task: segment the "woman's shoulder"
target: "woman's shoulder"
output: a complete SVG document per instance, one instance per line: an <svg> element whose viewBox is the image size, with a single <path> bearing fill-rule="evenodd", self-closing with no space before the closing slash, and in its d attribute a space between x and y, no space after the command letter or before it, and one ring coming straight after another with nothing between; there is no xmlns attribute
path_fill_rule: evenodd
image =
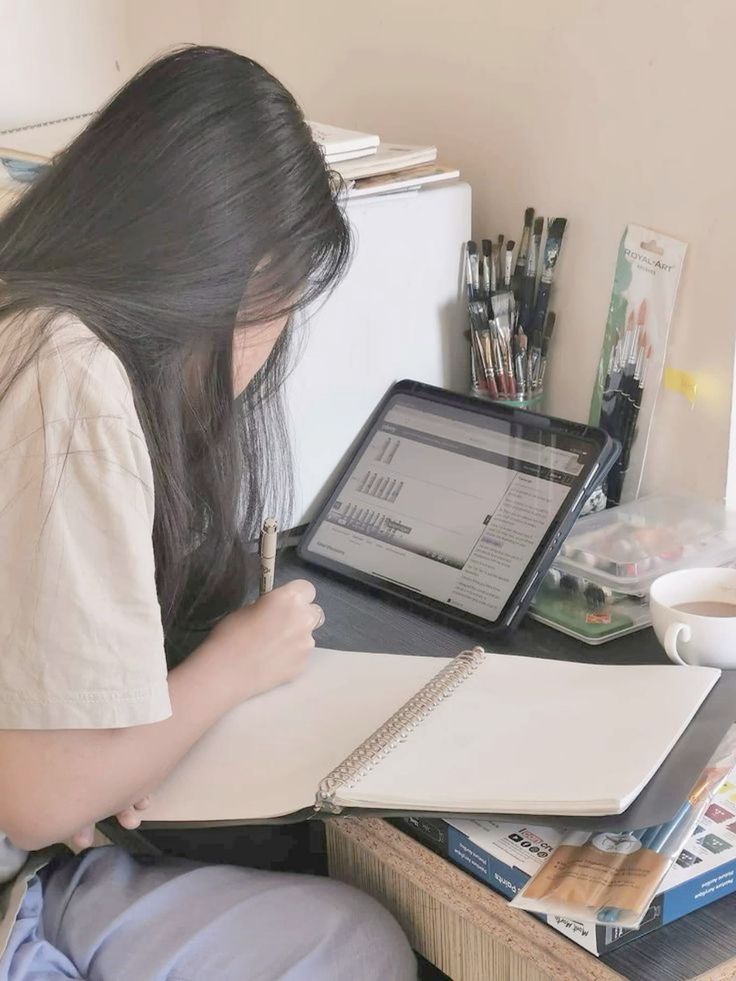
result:
<svg viewBox="0 0 736 981"><path fill-rule="evenodd" d="M70 314L62 314L51 317L42 311L33 311L7 326L3 346L7 356L4 374L13 379L2 401L8 400L16 414L21 409L35 415L36 406L43 416L44 425L65 420L98 420L120 419L138 436L140 429L130 382L120 359L78 318ZM35 351L33 337L38 337Z"/></svg>
<svg viewBox="0 0 736 981"><path fill-rule="evenodd" d="M152 466L147 443L136 409L131 385L120 358L76 317L66 315L50 317L40 310L0 326L0 465L30 468L35 473L39 461L65 460L71 452L95 466L100 458L117 461L119 471L130 473L149 488L153 488Z"/></svg>

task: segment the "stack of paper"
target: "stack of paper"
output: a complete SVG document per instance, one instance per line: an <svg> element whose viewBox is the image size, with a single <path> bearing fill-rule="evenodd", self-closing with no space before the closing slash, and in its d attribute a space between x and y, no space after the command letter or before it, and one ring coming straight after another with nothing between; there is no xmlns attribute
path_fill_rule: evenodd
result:
<svg viewBox="0 0 736 981"><path fill-rule="evenodd" d="M433 146L422 146L382 142L378 136L340 128L326 124L309 122L315 140L322 146L326 161L332 171L338 174L344 181L351 197L378 195L415 190L425 184L459 178L459 170L436 165L437 148Z"/></svg>
<svg viewBox="0 0 736 981"><path fill-rule="evenodd" d="M371 156L356 160L349 160L332 165L332 169L336 171L346 180L355 180L403 171L407 169L434 162L437 157L437 148L433 146L417 146L382 142Z"/></svg>
<svg viewBox="0 0 736 981"><path fill-rule="evenodd" d="M317 122L309 122L314 140L322 147L326 162L332 166L341 162L361 158L375 154L379 146L379 136L345 129Z"/></svg>
<svg viewBox="0 0 736 981"><path fill-rule="evenodd" d="M409 169L364 178L354 181L348 192L350 197L360 197L398 193L416 190L427 184L457 179L460 175L457 169L445 167L433 163L407 168Z"/></svg>

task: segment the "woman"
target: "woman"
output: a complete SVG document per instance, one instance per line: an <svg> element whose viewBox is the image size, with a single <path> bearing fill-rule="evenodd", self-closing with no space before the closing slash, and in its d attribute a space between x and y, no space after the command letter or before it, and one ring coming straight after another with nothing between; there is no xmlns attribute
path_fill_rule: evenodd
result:
<svg viewBox="0 0 736 981"><path fill-rule="evenodd" d="M162 59L134 78L0 220L0 596L0 911L6 903L0 980L78 978L122 981L288 979L405 979L415 975L414 959L396 924L371 899L329 880L167 860L142 866L114 847L52 858L37 851L59 841L87 842L93 822L115 812L126 826L136 826L138 809L187 750L234 704L291 679L304 667L323 616L309 582L292 582L242 610L244 542L254 539L261 517L285 498L277 393L285 368L289 315L330 287L346 263L349 241L322 159L294 100L272 76L248 59L217 49L191 48ZM173 637L215 625L197 649L167 673L165 648L174 666Z"/></svg>

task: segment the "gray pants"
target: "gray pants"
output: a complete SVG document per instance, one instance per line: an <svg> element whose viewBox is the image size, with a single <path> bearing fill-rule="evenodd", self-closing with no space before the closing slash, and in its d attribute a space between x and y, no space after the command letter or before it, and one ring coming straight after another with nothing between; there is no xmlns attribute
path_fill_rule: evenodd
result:
<svg viewBox="0 0 736 981"><path fill-rule="evenodd" d="M32 880L5 954L0 959L0 981L57 981L71 979L90 981L338 981L407 981L416 978L416 962L399 927L386 911L366 895L330 879L200 864L181 859L163 859L151 864L141 864L116 847L104 847L62 861Z"/></svg>

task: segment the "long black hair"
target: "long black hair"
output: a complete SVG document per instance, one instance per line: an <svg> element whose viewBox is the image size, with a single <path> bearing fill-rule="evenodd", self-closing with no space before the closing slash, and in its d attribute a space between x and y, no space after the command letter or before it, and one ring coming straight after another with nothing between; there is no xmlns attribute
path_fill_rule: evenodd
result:
<svg viewBox="0 0 736 981"><path fill-rule="evenodd" d="M190 47L165 56L137 74L54 161L0 221L0 322L15 323L33 308L45 311L37 337L29 340L24 360L0 382L0 399L40 346L43 333L59 312L71 312L120 358L129 376L153 465L156 499L154 536L159 598L166 629L220 615L243 599L244 541L254 539L267 500L271 510L288 498L289 471L285 463L286 441L278 394L287 366L288 330L281 336L267 362L238 400L232 397L233 332L291 314L326 291L341 274L350 252L349 232L320 151L294 98L270 73L250 59L220 48Z"/></svg>

